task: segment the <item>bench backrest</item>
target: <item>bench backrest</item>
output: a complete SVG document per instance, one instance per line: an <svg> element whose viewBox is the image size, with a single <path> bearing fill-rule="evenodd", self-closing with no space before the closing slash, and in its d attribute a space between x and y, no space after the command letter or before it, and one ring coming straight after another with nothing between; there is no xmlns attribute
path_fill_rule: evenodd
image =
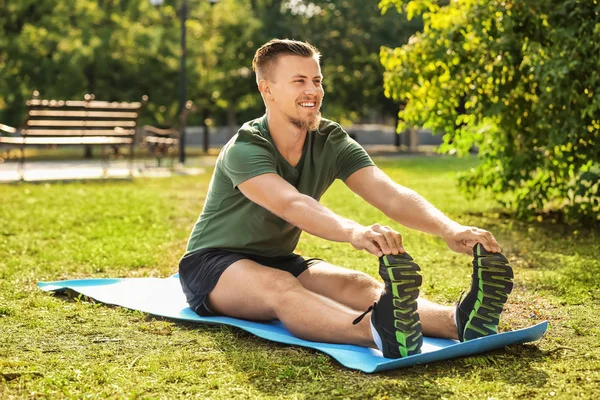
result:
<svg viewBox="0 0 600 400"><path fill-rule="evenodd" d="M147 100L147 96L142 97L143 102L116 102L96 101L93 95L86 95L84 101L70 100L49 100L34 98L27 101L28 111L28 117L24 127L21 131L23 136L74 136L131 137L135 136L137 121L142 107Z"/></svg>

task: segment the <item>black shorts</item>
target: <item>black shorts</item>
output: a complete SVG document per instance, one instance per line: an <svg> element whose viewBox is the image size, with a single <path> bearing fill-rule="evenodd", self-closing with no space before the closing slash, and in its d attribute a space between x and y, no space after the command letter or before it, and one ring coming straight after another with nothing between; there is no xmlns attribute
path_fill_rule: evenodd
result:
<svg viewBox="0 0 600 400"><path fill-rule="evenodd" d="M222 273L234 262L244 259L248 259L265 266L289 272L296 277L313 265L323 260L316 258L305 258L296 254L278 257L267 257L235 252L219 249L204 249L184 256L179 262L179 278L189 306L198 314L202 316L213 316L217 314L208 309L205 303L206 298L216 285Z"/></svg>

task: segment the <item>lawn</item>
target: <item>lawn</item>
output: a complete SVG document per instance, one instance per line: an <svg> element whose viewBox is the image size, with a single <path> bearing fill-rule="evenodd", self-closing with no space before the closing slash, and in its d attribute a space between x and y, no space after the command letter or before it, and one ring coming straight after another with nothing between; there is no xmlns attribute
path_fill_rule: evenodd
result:
<svg viewBox="0 0 600 400"><path fill-rule="evenodd" d="M50 295L36 288L37 281L97 277L165 277L175 272L189 232L201 210L211 174L166 179L137 179L132 182L104 182L2 185L0 189L0 398L50 397L85 398L174 398L192 396L203 398L307 398L393 398L497 398L596 398L600 390L600 316L597 310L600 298L600 230L514 220L485 196L468 201L455 189L454 173L474 166L476 161L447 158L403 157L377 161L380 166L398 182L415 189L455 220L492 230L515 269L515 288L504 312L500 330L517 329L548 319L551 327L545 337L535 344L514 346L479 356L441 362L372 375L345 369L327 356L314 351L267 342L234 328L183 324L116 307L105 306L83 298ZM470 257L452 253L440 239L401 227L373 209L337 181L321 201L331 209L364 224L381 223L397 228L403 235L405 247L424 270L423 294L433 300L452 305L469 283ZM298 253L320 257L337 264L377 275L377 259L346 244L332 243L303 234Z"/></svg>

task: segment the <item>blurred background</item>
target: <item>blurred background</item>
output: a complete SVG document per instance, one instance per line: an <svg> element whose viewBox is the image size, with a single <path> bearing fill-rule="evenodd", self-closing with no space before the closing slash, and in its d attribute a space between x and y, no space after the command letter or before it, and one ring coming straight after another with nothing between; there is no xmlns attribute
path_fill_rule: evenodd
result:
<svg viewBox="0 0 600 400"><path fill-rule="evenodd" d="M382 14L377 3L357 0L306 1L300 0L81 0L1 1L3 11L0 21L0 121L16 127L23 122L26 111L25 103L36 89L42 98L71 99L94 93L97 99L116 101L139 101L143 95L149 95L149 101L141 117L142 122L168 124L175 119L180 106L181 56L181 16L186 13L186 39L185 86L188 100L192 100L198 109L189 118L188 125L228 126L234 133L239 124L263 114L264 106L257 90L251 66L253 55L258 47L272 38L290 38L308 41L321 50L326 92L323 115L346 124L362 121L394 123L399 105L384 96L383 69L379 57L380 46L398 47L423 25L419 19L408 21L397 13Z"/></svg>

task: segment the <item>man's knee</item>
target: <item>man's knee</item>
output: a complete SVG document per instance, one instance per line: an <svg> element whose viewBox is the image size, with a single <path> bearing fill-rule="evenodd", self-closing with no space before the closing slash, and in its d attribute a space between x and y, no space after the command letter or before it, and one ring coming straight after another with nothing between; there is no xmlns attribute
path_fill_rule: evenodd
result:
<svg viewBox="0 0 600 400"><path fill-rule="evenodd" d="M253 281L254 288L251 289L253 296L269 314L275 314L280 307L287 302L291 295L297 295L299 290L304 290L298 279L288 272L263 266L259 268L253 270L252 278L245 282L248 284Z"/></svg>
<svg viewBox="0 0 600 400"><path fill-rule="evenodd" d="M250 319L267 319L274 318L277 310L283 300L290 294L295 292L300 285L295 277L289 273L263 266L247 260L241 260L228 267L220 278L212 292L208 295L207 302L208 307L215 312L234 317Z"/></svg>
<svg viewBox="0 0 600 400"><path fill-rule="evenodd" d="M380 292L384 286L382 282L380 282L371 276L363 272L359 271L353 271L347 275L348 277L345 283L343 290L353 292L357 290L364 291L368 291L370 290Z"/></svg>
<svg viewBox="0 0 600 400"><path fill-rule="evenodd" d="M265 282L264 290L268 303L271 307L274 310L286 303L292 296L296 296L301 291L305 290L296 277L289 273L284 271L274 270L272 276L269 282Z"/></svg>

